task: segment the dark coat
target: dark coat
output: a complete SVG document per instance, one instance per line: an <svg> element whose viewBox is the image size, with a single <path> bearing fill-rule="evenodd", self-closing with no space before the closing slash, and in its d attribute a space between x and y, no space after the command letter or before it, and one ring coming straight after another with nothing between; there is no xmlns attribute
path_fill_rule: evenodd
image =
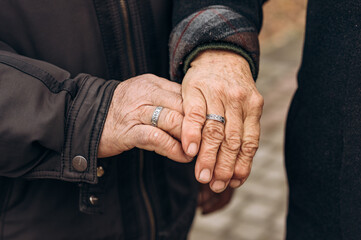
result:
<svg viewBox="0 0 361 240"><path fill-rule="evenodd" d="M361 66L361 0L331 1L326 2L310 0L308 6L306 32L303 59L298 78L298 89L295 95L290 109L287 126L286 147L286 165L290 189L289 210L287 225L287 238L291 240L300 239L331 239L344 240L361 239Z"/></svg>
<svg viewBox="0 0 361 240"><path fill-rule="evenodd" d="M0 2L0 239L144 239L185 239L194 215L198 186L195 180L193 164L178 164L156 154L135 149L109 159L97 159L97 148L113 92L119 82L143 73L151 73L167 77L168 67L168 37L173 25L170 57L174 73L182 68L182 60L197 46L216 42L230 44L248 57L250 64L256 67L258 55L257 28L260 24L260 4L240 4L236 1L199 1L189 0L173 1L173 15L169 0L133 1L120 0L34 1L14 1L6 0ZM254 12L255 24L245 18ZM209 6L222 3L226 6ZM173 79L181 81L181 76ZM188 18L193 13L196 17Z"/></svg>

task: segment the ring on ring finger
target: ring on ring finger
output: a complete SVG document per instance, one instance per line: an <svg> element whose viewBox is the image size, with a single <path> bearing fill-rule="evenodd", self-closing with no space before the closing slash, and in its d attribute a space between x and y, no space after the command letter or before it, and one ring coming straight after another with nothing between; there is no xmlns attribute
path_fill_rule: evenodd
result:
<svg viewBox="0 0 361 240"><path fill-rule="evenodd" d="M206 117L207 120L214 120L222 123L225 124L225 118L223 116L214 114L207 114Z"/></svg>
<svg viewBox="0 0 361 240"><path fill-rule="evenodd" d="M163 109L163 107L159 106L157 106L154 111L152 116L151 121L152 126L156 127L158 126L158 122L160 114Z"/></svg>

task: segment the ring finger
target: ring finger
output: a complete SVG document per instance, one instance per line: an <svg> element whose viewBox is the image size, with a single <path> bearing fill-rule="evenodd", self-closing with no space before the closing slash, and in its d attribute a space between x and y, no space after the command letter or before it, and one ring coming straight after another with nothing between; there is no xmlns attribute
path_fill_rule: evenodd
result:
<svg viewBox="0 0 361 240"><path fill-rule="evenodd" d="M202 132L202 137L200 150L197 159L195 169L195 175L198 181L202 183L209 183L212 177L214 168L216 161L218 151L221 144L224 138L224 124L216 120L207 119L204 125ZM222 102L219 99L219 101L208 103L211 101L207 101L207 114L215 114L220 116L224 116L224 110Z"/></svg>
<svg viewBox="0 0 361 240"><path fill-rule="evenodd" d="M225 125L225 137L222 143L218 152L216 164L212 180L210 184L212 190L216 192L220 192L224 190L227 186L229 182L233 175L235 167L237 156L240 150L241 144L243 124L242 116L242 112L238 109L241 109L237 107L226 111L226 115L227 121Z"/></svg>
<svg viewBox="0 0 361 240"><path fill-rule="evenodd" d="M161 111L158 118L157 127L167 132L172 136L179 140L181 139L181 130L183 119L183 115L179 112L175 110L169 109L164 107ZM143 124L148 125L152 125L151 120L153 115L156 108L156 106L144 106L142 111L140 115L140 120Z"/></svg>

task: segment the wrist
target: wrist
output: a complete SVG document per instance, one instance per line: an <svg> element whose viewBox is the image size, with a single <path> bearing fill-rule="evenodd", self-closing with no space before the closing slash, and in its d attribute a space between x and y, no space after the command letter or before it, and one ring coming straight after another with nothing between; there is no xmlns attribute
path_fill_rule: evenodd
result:
<svg viewBox="0 0 361 240"><path fill-rule="evenodd" d="M224 65L237 67L238 66L246 67L250 70L248 62L245 58L238 54L234 52L226 50L209 49L202 52L198 54L190 64L190 67L205 66L224 66Z"/></svg>
<svg viewBox="0 0 361 240"><path fill-rule="evenodd" d="M205 75L214 74L220 77L224 77L227 79L238 79L242 76L253 81L251 70L248 61L240 55L231 51L225 50L207 50L202 52L192 61L190 65L190 69L196 70L205 74Z"/></svg>

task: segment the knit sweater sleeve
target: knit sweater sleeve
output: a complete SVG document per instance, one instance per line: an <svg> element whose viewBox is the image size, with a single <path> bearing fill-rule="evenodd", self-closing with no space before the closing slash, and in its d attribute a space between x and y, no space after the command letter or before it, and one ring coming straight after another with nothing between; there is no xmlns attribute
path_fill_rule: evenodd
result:
<svg viewBox="0 0 361 240"><path fill-rule="evenodd" d="M173 29L171 34L169 43L170 53L170 73L171 79L179 82L181 81L191 62L200 52L209 49L218 49L234 51L244 57L249 62L253 77L256 80L258 74L259 60L259 49L258 34L260 30L262 21L262 5L264 0L229 1L205 0L174 0L173 9Z"/></svg>

